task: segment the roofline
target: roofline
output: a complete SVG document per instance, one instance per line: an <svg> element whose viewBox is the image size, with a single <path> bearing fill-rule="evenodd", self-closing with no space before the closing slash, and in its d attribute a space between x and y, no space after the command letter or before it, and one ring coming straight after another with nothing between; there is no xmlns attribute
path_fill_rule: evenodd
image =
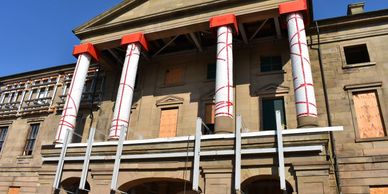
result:
<svg viewBox="0 0 388 194"><path fill-rule="evenodd" d="M22 78L30 75L32 78L35 74L44 73L51 73L57 71L59 71L63 69L71 68L75 67L75 63L69 63L71 64L67 64L56 66L40 69L30 71L19 73L8 75L1 77L0 76L0 81L4 81L9 79L18 78L18 76L21 80Z"/></svg>
<svg viewBox="0 0 388 194"><path fill-rule="evenodd" d="M365 22L366 20L371 21L369 20L388 19L388 9L381 9L383 10L370 11L353 15L348 15L330 18L315 20L314 23L316 22L318 23L320 28L325 28L336 27L340 26L344 27L348 24L355 24ZM384 17L377 17L379 16L386 16Z"/></svg>

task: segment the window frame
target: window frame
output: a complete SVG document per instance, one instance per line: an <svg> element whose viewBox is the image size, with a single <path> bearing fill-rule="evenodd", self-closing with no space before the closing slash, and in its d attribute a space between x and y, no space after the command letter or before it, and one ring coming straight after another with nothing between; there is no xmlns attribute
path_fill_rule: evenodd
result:
<svg viewBox="0 0 388 194"><path fill-rule="evenodd" d="M2 153L5 147L5 145L7 138L9 134L9 129L11 128L7 125L0 125L0 133L1 133L3 128L6 128L7 130L7 131L4 138L0 151L0 155Z"/></svg>
<svg viewBox="0 0 388 194"><path fill-rule="evenodd" d="M29 126L27 135L25 139L25 144L23 149L22 156L33 156L33 154L35 150L37 139L38 139L41 125L41 123L30 123ZM26 151L27 145L30 139L29 138L32 132L32 126L34 125L38 125L38 131L37 131L35 139L33 139L34 141L34 143L31 150L31 154L26 154Z"/></svg>
<svg viewBox="0 0 388 194"><path fill-rule="evenodd" d="M349 43L341 44L339 46L342 63L342 69L356 68L361 67L373 66L376 65L375 59L374 50L372 49L367 41L357 41ZM359 63L351 64L347 64L345 52L345 47L350 47L355 46L362 45L365 44L366 46L370 61L368 62Z"/></svg>
<svg viewBox="0 0 388 194"><path fill-rule="evenodd" d="M387 119L388 121L387 112L384 104L383 93L381 88L382 86L382 82L371 82L373 83L360 84L346 85L344 88L347 93L349 101L349 103L351 111L352 123L355 135L355 141L358 142L378 141L383 140L388 140L388 129L387 131L388 124ZM359 130L357 122L357 119L356 112L353 99L353 94L355 93L362 92L366 92L368 91L375 91L377 96L376 97L381 115L382 122L384 129L385 135L384 137L362 138L360 137Z"/></svg>
<svg viewBox="0 0 388 194"><path fill-rule="evenodd" d="M260 131L264 131L273 130L271 129L264 129L264 122L263 115L264 117L263 111L264 113L263 101L266 100L271 100L282 99L283 101L283 106L284 114L280 116L284 116L284 122L283 129L287 129L287 123L286 103L285 96L280 95L278 96L269 96L271 97L266 96L260 97L260 112L259 116L260 122ZM277 129L272 129L275 130Z"/></svg>
<svg viewBox="0 0 388 194"><path fill-rule="evenodd" d="M284 71L283 69L284 63L283 58L281 54L277 54L279 55L263 55L259 57L259 72L264 74L273 73L280 73ZM271 70L267 71L262 71L263 59L264 58L271 58L271 62L273 57L274 59L275 57L279 57L280 59L280 66L281 68L277 70L272 70L273 65L271 63Z"/></svg>
<svg viewBox="0 0 388 194"><path fill-rule="evenodd" d="M178 109L177 117L176 136L177 137L181 136L182 135L182 131L180 131L182 122L183 111L184 111L183 107L184 99L180 97L176 96L167 96L163 98L162 97L159 101L158 99L155 104L157 108L156 114L154 118L158 118L157 121L157 125L158 127L155 133L155 137L159 138L162 110L167 109Z"/></svg>
<svg viewBox="0 0 388 194"><path fill-rule="evenodd" d="M215 81L217 72L217 63L215 62L213 63L206 63L205 66L206 72L205 77L207 81ZM210 65L214 65L215 69L214 74L214 78L210 78L208 77L209 75L209 66L212 66Z"/></svg>

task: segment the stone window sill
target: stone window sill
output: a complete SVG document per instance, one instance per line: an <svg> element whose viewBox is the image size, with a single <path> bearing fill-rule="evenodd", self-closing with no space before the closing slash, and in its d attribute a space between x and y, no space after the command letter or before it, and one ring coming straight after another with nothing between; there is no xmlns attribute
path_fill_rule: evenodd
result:
<svg viewBox="0 0 388 194"><path fill-rule="evenodd" d="M386 136L384 137L368 138L356 138L355 142L358 143L372 142L379 141L387 141L388 139L388 137Z"/></svg>
<svg viewBox="0 0 388 194"><path fill-rule="evenodd" d="M179 82L181 83L177 83L165 85L160 86L160 88L164 88L175 87L186 85L185 84L184 82Z"/></svg>
<svg viewBox="0 0 388 194"><path fill-rule="evenodd" d="M287 72L283 70L276 70L278 71L273 71L263 72L259 72L255 74L258 76L262 76L273 75L280 74L284 74Z"/></svg>
<svg viewBox="0 0 388 194"><path fill-rule="evenodd" d="M363 67L372 66L376 65L376 62L365 62L365 63L349 64L345 64L343 65L343 69L358 68Z"/></svg>

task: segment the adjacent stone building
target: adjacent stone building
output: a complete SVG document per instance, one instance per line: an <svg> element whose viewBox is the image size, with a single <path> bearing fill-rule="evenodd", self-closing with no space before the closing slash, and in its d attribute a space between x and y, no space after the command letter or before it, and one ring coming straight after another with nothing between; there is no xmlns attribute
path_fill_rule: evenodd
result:
<svg viewBox="0 0 388 194"><path fill-rule="evenodd" d="M168 194L199 193L212 194L245 193L329 194L334 193L388 193L387 85L388 57L385 53L388 48L388 9L363 13L363 3L349 5L347 16L316 21L312 21L312 2L303 0L230 1L222 0L172 1L168 3L157 0L127 0L74 30L75 35L80 38L81 44L75 47L73 54L78 58L77 63L1 77L0 82L0 193L91 193ZM85 164L89 136L94 134L90 162ZM61 166L61 152L64 145L67 149ZM118 150L122 152L120 161L115 159ZM119 137L125 138L120 150ZM82 175L86 175L86 183L82 185Z"/></svg>

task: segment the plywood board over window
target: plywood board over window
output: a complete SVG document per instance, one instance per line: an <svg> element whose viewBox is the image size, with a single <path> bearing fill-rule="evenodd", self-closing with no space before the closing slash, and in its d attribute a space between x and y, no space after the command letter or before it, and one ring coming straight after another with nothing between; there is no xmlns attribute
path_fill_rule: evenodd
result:
<svg viewBox="0 0 388 194"><path fill-rule="evenodd" d="M385 132L379 105L376 91L365 91L353 93L353 98L354 106L356 114L358 129L360 138L370 138L383 137L385 136Z"/></svg>
<svg viewBox="0 0 388 194"><path fill-rule="evenodd" d="M376 187L370 188L370 194L388 194L388 186L384 186L386 187Z"/></svg>
<svg viewBox="0 0 388 194"><path fill-rule="evenodd" d="M8 194L19 194L20 192L20 187L10 187L8 190Z"/></svg>
<svg viewBox="0 0 388 194"><path fill-rule="evenodd" d="M166 69L165 78L165 85L172 85L179 84L183 82L183 77L184 71L183 67L174 67L176 68L171 68L167 70Z"/></svg>
<svg viewBox="0 0 388 194"><path fill-rule="evenodd" d="M170 109L162 109L161 111L160 124L160 128L159 137L174 137L176 136L177 128L178 112L178 108L172 108Z"/></svg>
<svg viewBox="0 0 388 194"><path fill-rule="evenodd" d="M213 103L209 103L205 105L205 123L208 124L214 124L215 116L215 104Z"/></svg>

